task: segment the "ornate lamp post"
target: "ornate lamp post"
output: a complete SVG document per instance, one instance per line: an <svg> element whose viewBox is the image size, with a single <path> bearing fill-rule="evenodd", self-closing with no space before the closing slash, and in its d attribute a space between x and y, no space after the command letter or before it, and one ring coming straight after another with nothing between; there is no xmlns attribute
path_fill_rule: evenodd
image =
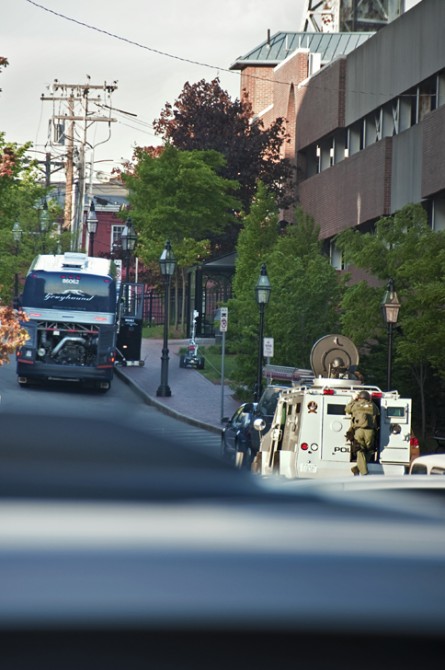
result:
<svg viewBox="0 0 445 670"><path fill-rule="evenodd" d="M264 323L264 315L265 307L269 302L271 290L271 285L267 274L266 265L262 264L260 275L255 288L256 301L258 305L260 317L259 326L258 362L257 367L257 381L255 389L254 400L258 401L261 396L262 390L262 379L263 357Z"/></svg>
<svg viewBox="0 0 445 670"><path fill-rule="evenodd" d="M125 279L128 284L130 277L130 267L131 257L135 247L137 239L136 231L134 229L131 218L128 218L124 229L121 237L122 249L124 253L125 257L126 265L126 274Z"/></svg>
<svg viewBox="0 0 445 670"><path fill-rule="evenodd" d="M97 231L98 221L95 210L94 200L92 198L91 202L90 207L87 218L87 227L89 235L89 255L92 256L94 255L94 241L95 235Z"/></svg>
<svg viewBox="0 0 445 670"><path fill-rule="evenodd" d="M122 249L126 264L125 280L126 286L126 295L125 299L126 305L126 313L130 314L130 288L129 284L130 280L130 271L131 259L137 240L137 236L133 226L131 218L128 218L123 232L121 238Z"/></svg>
<svg viewBox="0 0 445 670"><path fill-rule="evenodd" d="M170 286L171 278L175 271L176 262L169 239L167 242L159 260L160 270L164 280L165 287L164 310L164 333L163 346L161 360L161 383L157 390L157 396L163 397L167 397L171 396L171 391L168 382L168 363L169 359L168 340L169 316Z"/></svg>
<svg viewBox="0 0 445 670"><path fill-rule="evenodd" d="M394 287L394 281L390 278L381 305L385 322L387 325L388 347L387 372L387 391L391 390L392 351L393 326L397 323L400 306L397 294Z"/></svg>
<svg viewBox="0 0 445 670"><path fill-rule="evenodd" d="M15 243L15 247L16 265L17 263L18 255L19 251L19 247L23 232L19 222L15 222L12 229L13 237ZM18 297L18 273L16 270L14 277L14 304L17 305Z"/></svg>

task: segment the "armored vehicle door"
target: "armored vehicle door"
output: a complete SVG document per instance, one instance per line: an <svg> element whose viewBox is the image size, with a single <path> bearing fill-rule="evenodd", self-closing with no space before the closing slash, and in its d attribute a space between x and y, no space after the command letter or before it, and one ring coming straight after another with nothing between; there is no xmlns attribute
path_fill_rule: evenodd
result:
<svg viewBox="0 0 445 670"><path fill-rule="evenodd" d="M345 408L351 397L340 395L323 395L323 402L322 429L322 456L323 460L339 462L349 462L351 458L350 449L350 445L347 440L346 435L351 423L351 417L345 414Z"/></svg>
<svg viewBox="0 0 445 670"><path fill-rule="evenodd" d="M381 401L380 410L381 414L380 418L379 443L379 454L381 463L409 465L410 459L411 415L411 399L403 398L388 398L382 397Z"/></svg>

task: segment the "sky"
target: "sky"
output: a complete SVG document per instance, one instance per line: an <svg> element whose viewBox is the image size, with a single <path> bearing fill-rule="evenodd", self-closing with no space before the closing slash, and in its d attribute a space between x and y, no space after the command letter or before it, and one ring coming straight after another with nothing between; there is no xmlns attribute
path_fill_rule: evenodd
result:
<svg viewBox="0 0 445 670"><path fill-rule="evenodd" d="M48 124L53 112L52 102L40 100L42 94L49 95L48 86L56 79L63 83L100 85L117 81L117 88L112 97L112 107L135 116L112 112L117 121L111 124L111 138L108 139L108 123L94 123L87 140L96 146L94 152L95 170L108 173L124 159L131 158L134 146L160 145L161 139L154 135L151 125L168 102L174 103L186 82L210 81L217 76L233 99L240 96L239 72L227 72L237 58L247 53L266 39L268 28L273 34L282 30L302 30L304 0L171 0L167 2L144 0L54 0L2 0L0 31L0 55L8 58L9 66L0 73L0 130L5 133L7 141L22 143L32 141L37 159L43 159L48 135ZM51 10L69 18L63 18L46 10ZM93 26L95 30L68 19Z"/></svg>
<svg viewBox="0 0 445 670"><path fill-rule="evenodd" d="M113 115L118 121L111 124L111 135L105 123L93 123L87 137L94 148L95 173L111 174L112 169L131 157L135 146L156 145L162 143L150 127L167 102L174 103L186 82L194 83L219 77L222 87L234 99L240 96L240 73L228 71L233 62L266 40L267 32L302 31L306 0L130 0L2 0L0 28L0 55L6 57L10 64L0 75L0 131L4 132L8 141L20 144L31 141L36 159L43 159L47 146L48 124L53 112L52 102L40 100L42 95L50 95L48 87L56 79L63 83L100 85L117 81L117 88L112 97ZM409 7L419 0L406 0Z"/></svg>

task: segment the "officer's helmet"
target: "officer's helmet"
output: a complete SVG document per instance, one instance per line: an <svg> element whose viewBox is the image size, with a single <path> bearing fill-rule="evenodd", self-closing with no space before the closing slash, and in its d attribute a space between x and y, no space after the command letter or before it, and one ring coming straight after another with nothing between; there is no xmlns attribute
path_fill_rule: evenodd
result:
<svg viewBox="0 0 445 670"><path fill-rule="evenodd" d="M335 368L345 368L345 364L342 358L335 358L332 363L332 367Z"/></svg>
<svg viewBox="0 0 445 670"><path fill-rule="evenodd" d="M358 394L358 398L360 399L364 399L369 401L371 400L371 396L369 392L363 390Z"/></svg>

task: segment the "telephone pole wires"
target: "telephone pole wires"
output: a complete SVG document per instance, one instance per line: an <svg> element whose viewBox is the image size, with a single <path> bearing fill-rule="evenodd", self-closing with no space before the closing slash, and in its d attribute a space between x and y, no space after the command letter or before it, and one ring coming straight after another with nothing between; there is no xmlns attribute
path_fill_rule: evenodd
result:
<svg viewBox="0 0 445 670"><path fill-rule="evenodd" d="M67 84L54 80L49 89L49 94L40 96L42 101L48 101L53 103L53 111L51 123L52 127L57 130L57 145L64 144L66 148L65 161L66 186L65 191L64 229L72 231L71 249L77 251L81 247L85 205L86 179L86 154L89 148L91 155L95 147L88 142L88 132L95 123L107 123L111 134L111 124L117 120L111 117L111 95L117 88L117 81L110 85L105 82L101 85L94 85L89 82L82 84ZM91 105L96 105L99 113L91 112ZM101 109L109 109L108 114L102 114Z"/></svg>

